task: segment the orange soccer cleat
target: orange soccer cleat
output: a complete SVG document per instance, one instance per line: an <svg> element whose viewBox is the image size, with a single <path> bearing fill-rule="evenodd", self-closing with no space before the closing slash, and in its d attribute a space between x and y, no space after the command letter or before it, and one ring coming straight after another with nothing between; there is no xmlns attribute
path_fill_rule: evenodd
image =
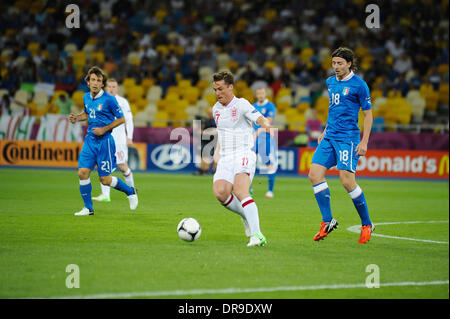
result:
<svg viewBox="0 0 450 319"><path fill-rule="evenodd" d="M321 222L321 227L319 231L314 237L314 241L319 241L324 239L330 232L338 227L338 223L334 218L329 222Z"/></svg>
<svg viewBox="0 0 450 319"><path fill-rule="evenodd" d="M360 237L358 241L358 243L362 244L368 242L370 239L371 235L375 228L375 227L372 223L371 225L363 226L361 226L361 232Z"/></svg>

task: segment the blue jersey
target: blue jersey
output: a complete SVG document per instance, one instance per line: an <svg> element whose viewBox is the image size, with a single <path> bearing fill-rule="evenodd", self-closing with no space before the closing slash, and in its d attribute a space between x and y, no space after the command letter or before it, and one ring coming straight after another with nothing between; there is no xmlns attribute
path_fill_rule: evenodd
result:
<svg viewBox="0 0 450 319"><path fill-rule="evenodd" d="M326 84L329 94L330 102L329 106L326 130L324 138L336 140L360 140L360 132L358 124L359 114L359 109L368 110L372 108L369 89L365 81L352 72L340 82L335 75L327 79Z"/></svg>
<svg viewBox="0 0 450 319"><path fill-rule="evenodd" d="M102 90L93 99L90 92L84 94L83 98L85 107L84 108L84 112L88 114L89 122L87 133L92 136L99 138L93 132L93 128L98 127L102 127L106 126L110 124L117 118L121 118L124 116L122 111L115 97ZM111 134L111 131L109 131L104 133L101 137L107 136Z"/></svg>
<svg viewBox="0 0 450 319"><path fill-rule="evenodd" d="M259 111L263 116L267 118L268 117L274 118L276 114L276 108L274 104L266 99L263 103L264 104L260 105L256 101L253 105L257 111ZM254 126L254 130L257 131L261 126L255 123Z"/></svg>

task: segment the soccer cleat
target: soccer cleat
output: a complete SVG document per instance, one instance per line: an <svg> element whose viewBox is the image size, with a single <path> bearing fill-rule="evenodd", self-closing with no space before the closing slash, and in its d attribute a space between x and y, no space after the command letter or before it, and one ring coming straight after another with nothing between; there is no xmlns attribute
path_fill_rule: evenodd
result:
<svg viewBox="0 0 450 319"><path fill-rule="evenodd" d="M100 195L96 197L92 197L92 199L97 201L104 202L111 202L111 201L110 197L105 196L103 193L101 194Z"/></svg>
<svg viewBox="0 0 450 319"><path fill-rule="evenodd" d="M80 211L74 214L75 216L79 216L94 215L94 211L92 210L91 212L88 208L84 207L82 207L84 208Z"/></svg>
<svg viewBox="0 0 450 319"><path fill-rule="evenodd" d="M338 223L334 218L329 222L321 222L321 227L319 231L314 237L314 241L318 241L322 240L332 231L338 227Z"/></svg>
<svg viewBox="0 0 450 319"><path fill-rule="evenodd" d="M263 196L266 198L273 198L274 197L274 193L271 191L267 191L265 195Z"/></svg>
<svg viewBox="0 0 450 319"><path fill-rule="evenodd" d="M247 247L258 246L264 246L267 242L265 236L260 233L258 234L256 233L251 236L250 239L249 244L248 242Z"/></svg>
<svg viewBox="0 0 450 319"><path fill-rule="evenodd" d="M251 236L250 227L247 220L245 218L241 217L241 219L243 223L246 236L249 237Z"/></svg>
<svg viewBox="0 0 450 319"><path fill-rule="evenodd" d="M138 204L137 189L133 187L133 188L135 192L134 194L128 196L129 204L130 204L130 208L131 210L135 210L137 208Z"/></svg>
<svg viewBox="0 0 450 319"><path fill-rule="evenodd" d="M360 237L358 241L358 243L362 244L368 242L370 239L372 233L375 229L375 227L372 223L371 225L363 226L361 226L361 232Z"/></svg>

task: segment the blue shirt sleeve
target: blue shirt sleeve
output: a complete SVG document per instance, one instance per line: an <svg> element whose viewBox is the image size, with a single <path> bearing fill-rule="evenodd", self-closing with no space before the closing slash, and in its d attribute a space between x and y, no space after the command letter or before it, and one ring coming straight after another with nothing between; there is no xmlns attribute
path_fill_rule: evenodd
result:
<svg viewBox="0 0 450 319"><path fill-rule="evenodd" d="M370 93L370 91L366 83L364 81L360 87L359 94L359 102L362 110L368 110L372 108Z"/></svg>
<svg viewBox="0 0 450 319"><path fill-rule="evenodd" d="M270 106L270 107L267 112L267 116L265 117L269 117L274 118L276 114L276 110L275 105L271 103Z"/></svg>
<svg viewBox="0 0 450 319"><path fill-rule="evenodd" d="M117 101L114 97L110 97L112 98L109 98L109 102L110 108L112 112L117 119L122 118L124 115Z"/></svg>

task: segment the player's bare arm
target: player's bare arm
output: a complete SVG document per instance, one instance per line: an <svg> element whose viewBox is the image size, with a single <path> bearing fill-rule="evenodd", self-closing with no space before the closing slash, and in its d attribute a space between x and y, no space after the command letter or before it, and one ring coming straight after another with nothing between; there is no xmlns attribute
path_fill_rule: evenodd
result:
<svg viewBox="0 0 450 319"><path fill-rule="evenodd" d="M373 122L373 117L372 110L371 109L363 111L364 117L364 121L363 136L360 143L357 146L355 150L357 151L357 155L363 156L365 155L367 151L367 147L371 130Z"/></svg>
<svg viewBox="0 0 450 319"><path fill-rule="evenodd" d="M122 124L126 122L125 121L124 117L122 117L115 120L110 124L106 126L93 128L93 133L98 136L100 136L104 134L105 132L109 131Z"/></svg>
<svg viewBox="0 0 450 319"><path fill-rule="evenodd" d="M265 116L261 116L256 120L256 124L261 125L262 128L266 129L270 129L271 127L271 123L268 118L264 117Z"/></svg>
<svg viewBox="0 0 450 319"><path fill-rule="evenodd" d="M325 128L321 134L318 138L318 143L320 144L321 141L324 137L326 130L326 126Z"/></svg>
<svg viewBox="0 0 450 319"><path fill-rule="evenodd" d="M69 121L72 123L77 123L75 122L83 121L88 119L88 114L83 111L84 112L82 112L78 114L71 113L69 117Z"/></svg>

